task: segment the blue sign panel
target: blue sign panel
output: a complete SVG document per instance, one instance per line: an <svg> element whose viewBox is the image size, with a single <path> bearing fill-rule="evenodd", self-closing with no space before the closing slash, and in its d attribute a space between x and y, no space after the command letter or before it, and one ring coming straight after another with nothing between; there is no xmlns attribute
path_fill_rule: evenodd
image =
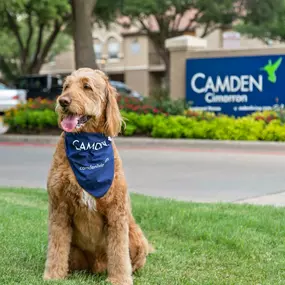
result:
<svg viewBox="0 0 285 285"><path fill-rule="evenodd" d="M243 116L253 112L272 109L276 104L280 105L285 104L285 55L268 55L264 56L250 56L236 57L214 58L188 59L186 62L186 100L192 102L191 109L222 113L235 116Z"/></svg>

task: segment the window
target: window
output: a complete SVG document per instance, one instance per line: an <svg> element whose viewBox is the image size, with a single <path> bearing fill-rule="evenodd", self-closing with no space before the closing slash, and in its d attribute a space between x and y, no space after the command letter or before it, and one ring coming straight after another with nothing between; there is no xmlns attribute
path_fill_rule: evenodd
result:
<svg viewBox="0 0 285 285"><path fill-rule="evenodd" d="M20 89L25 89L40 90L48 87L47 84L47 76L36 76L28 77L30 76L25 76L18 79L17 86Z"/></svg>
<svg viewBox="0 0 285 285"><path fill-rule="evenodd" d="M61 88L62 86L62 79L58 77L51 77L51 87L54 88Z"/></svg>
<svg viewBox="0 0 285 285"><path fill-rule="evenodd" d="M39 77L41 76L37 77L30 78L30 89L42 89L47 88L47 76L45 76Z"/></svg>
<svg viewBox="0 0 285 285"><path fill-rule="evenodd" d="M108 40L108 55L109 59L115 59L119 58L120 46L119 42L114 38L113 37Z"/></svg>
<svg viewBox="0 0 285 285"><path fill-rule="evenodd" d="M96 58L97 59L101 59L102 57L102 44L100 40L99 39L95 39L94 42L93 46Z"/></svg>
<svg viewBox="0 0 285 285"><path fill-rule="evenodd" d="M133 54L138 54L140 51L140 45L137 39L133 40L130 47L131 47L131 50Z"/></svg>

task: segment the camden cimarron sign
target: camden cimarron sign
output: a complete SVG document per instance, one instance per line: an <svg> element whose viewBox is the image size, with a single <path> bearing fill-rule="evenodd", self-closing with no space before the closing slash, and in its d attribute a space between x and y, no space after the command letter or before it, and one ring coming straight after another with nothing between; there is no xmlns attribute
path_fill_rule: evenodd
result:
<svg viewBox="0 0 285 285"><path fill-rule="evenodd" d="M243 116L256 111L270 110L274 107L285 104L285 55L267 55L263 56L246 56L218 58L208 58L186 59L186 100L191 103L191 110L200 110L219 113L236 116Z"/></svg>

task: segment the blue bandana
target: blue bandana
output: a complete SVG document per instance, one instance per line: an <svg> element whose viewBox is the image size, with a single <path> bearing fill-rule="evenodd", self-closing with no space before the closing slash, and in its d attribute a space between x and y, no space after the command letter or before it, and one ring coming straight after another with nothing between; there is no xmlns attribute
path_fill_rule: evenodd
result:
<svg viewBox="0 0 285 285"><path fill-rule="evenodd" d="M114 173L114 155L111 141L112 139L99 133L71 133L65 132L65 142L66 154L70 164L79 185L86 191L93 196L97 198L103 197L109 189L113 181Z"/></svg>

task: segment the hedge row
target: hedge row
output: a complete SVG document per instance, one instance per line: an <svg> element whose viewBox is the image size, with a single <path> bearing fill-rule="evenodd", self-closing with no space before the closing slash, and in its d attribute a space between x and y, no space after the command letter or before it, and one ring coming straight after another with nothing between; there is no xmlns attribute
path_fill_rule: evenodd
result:
<svg viewBox="0 0 285 285"><path fill-rule="evenodd" d="M223 140L242 140L253 141L257 140L272 141L285 141L285 126L277 119L272 120L268 123L262 120L257 120L252 116L234 119L234 118L223 116L214 118L210 120L198 120L195 118L188 118L184 116L164 116L140 115L133 113L128 113L123 115L127 118L127 127L123 134L128 136L137 135L148 135L157 138L177 138L200 139Z"/></svg>
<svg viewBox="0 0 285 285"><path fill-rule="evenodd" d="M140 114L132 112L121 111L126 123L126 127L121 131L124 136L144 135L159 138L177 138L200 139L225 140L248 140L281 141L285 141L285 127L278 117L271 112L269 115L257 114L241 118L235 118L224 116L212 116L214 115L200 116L195 115L191 116L167 116L162 114L158 115L148 114ZM16 110L9 111L5 115L4 120L10 127L10 132L23 133L28 132L43 133L49 130L57 130L57 116L55 112L49 109L41 110Z"/></svg>

